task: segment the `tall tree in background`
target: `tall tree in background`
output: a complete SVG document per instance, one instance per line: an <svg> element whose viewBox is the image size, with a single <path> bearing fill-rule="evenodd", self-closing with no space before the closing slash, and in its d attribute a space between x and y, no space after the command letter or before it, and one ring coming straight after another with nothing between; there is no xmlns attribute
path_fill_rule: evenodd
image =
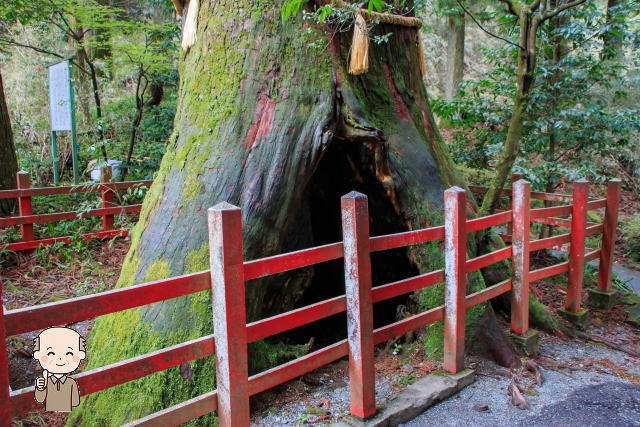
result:
<svg viewBox="0 0 640 427"><path fill-rule="evenodd" d="M607 28L603 35L603 46L602 59L611 59L619 57L623 54L623 42L624 38L621 33L625 30L626 15L627 11L625 10L626 0L607 0L606 22Z"/></svg>
<svg viewBox="0 0 640 427"><path fill-rule="evenodd" d="M585 0L572 0L558 1L557 6L552 8L552 2L545 0L535 0L531 3L527 3L521 0L500 0L507 8L509 14L515 17L519 31L519 38L517 43L506 40L517 48L517 90L513 100L512 115L509 123L508 130L496 168L496 173L485 196L479 213L483 215L493 212L497 206L500 197L500 193L507 181L514 163L519 153L519 149L526 109L530 101L530 96L535 80L538 58L537 39L541 25L550 19L569 9L577 6L585 2Z"/></svg>
<svg viewBox="0 0 640 427"><path fill-rule="evenodd" d="M242 208L244 225L243 246L245 260L249 260L341 240L340 197L353 189L369 195L372 235L413 230L442 223L443 189L461 183L434 121L422 79L416 28L386 24L371 25L369 38L385 37L389 42L370 45L368 72L354 77L347 72L352 33L336 30L352 24L353 6L335 11L310 6L306 12L319 19L281 21L282 0L267 4L243 0L201 0L195 44L183 53L180 63L180 92L173 139L146 199L117 285L121 287L209 269L206 209L224 200ZM90 339L91 367L97 367L211 333L211 297L204 292L98 319ZM71 415L70 424L81 419L84 424L117 424L214 389L213 361L200 360L179 371L170 370L90 396ZM324 264L246 283L247 317L251 321L344 293L341 262ZM442 267L442 252L436 243L375 255L372 274L375 285ZM255 371L280 360L284 350L278 344L261 342L253 345L251 369ZM416 299L417 310L442 304L443 286L427 287ZM429 353L441 349L441 323L430 330L425 346ZM377 311L376 321L395 318L396 306ZM485 287L481 273L470 274L470 290ZM468 312L472 323L482 314L486 306Z"/></svg>
<svg viewBox="0 0 640 427"><path fill-rule="evenodd" d="M0 73L0 166L0 190L16 188L16 174L18 171L18 165L9 113L5 97L1 71ZM0 215L8 215L13 211L15 204L14 199L4 199L0 201Z"/></svg>
<svg viewBox="0 0 640 427"><path fill-rule="evenodd" d="M462 11L448 14L447 21L447 61L445 87L444 96L446 100L452 100L455 96L459 84L464 76L465 36L465 13Z"/></svg>

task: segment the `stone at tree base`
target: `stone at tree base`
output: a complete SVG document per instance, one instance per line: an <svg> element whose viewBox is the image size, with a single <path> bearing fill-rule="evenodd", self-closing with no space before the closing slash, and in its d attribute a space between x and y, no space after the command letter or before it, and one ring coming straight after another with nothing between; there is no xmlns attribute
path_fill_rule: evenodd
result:
<svg viewBox="0 0 640 427"><path fill-rule="evenodd" d="M610 310L614 306L616 302L615 295L616 291L604 291L597 289L589 289L589 304L597 308L606 310Z"/></svg>
<svg viewBox="0 0 640 427"><path fill-rule="evenodd" d="M429 407L449 397L475 381L475 371L466 369L456 374L452 374L443 372L433 373L407 387L395 398L380 408L376 416L368 421L358 421L353 418L345 422L333 424L335 426L356 426L379 427L395 426L413 419Z"/></svg>
<svg viewBox="0 0 640 427"><path fill-rule="evenodd" d="M510 330L507 330L506 333L509 337L515 348L521 353L526 356L537 354L539 351L539 338L540 332L534 329L529 329L523 334L517 334Z"/></svg>
<svg viewBox="0 0 640 427"><path fill-rule="evenodd" d="M585 329L588 324L589 316L588 310L584 309L577 312L570 312L562 308L556 312L561 316L574 325L580 329Z"/></svg>

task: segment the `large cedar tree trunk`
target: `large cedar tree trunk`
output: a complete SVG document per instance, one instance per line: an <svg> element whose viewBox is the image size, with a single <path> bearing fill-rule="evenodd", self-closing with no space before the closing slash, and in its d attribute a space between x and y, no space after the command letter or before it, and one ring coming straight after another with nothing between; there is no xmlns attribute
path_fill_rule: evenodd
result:
<svg viewBox="0 0 640 427"><path fill-rule="evenodd" d="M4 92L2 77L0 72L0 190L16 188L16 174L18 170L18 164L15 149L9 113ZM11 199L0 200L0 215L10 215L15 206L15 201Z"/></svg>
<svg viewBox="0 0 640 427"><path fill-rule="evenodd" d="M404 231L442 223L443 190L452 185L461 185L434 122L420 72L416 29L382 24L373 29L375 34L393 33L388 44L370 44L370 72L357 77L346 72L352 32L331 34L331 28L296 19L281 24L279 0L267 6L247 0L202 0L200 5L197 42L180 59L181 84L173 138L146 199L118 282L121 287L208 269L206 210L223 200L243 208L245 260L250 260L340 240L339 197L354 188L369 195L372 234ZM90 369L211 333L210 295L203 293L98 319L89 342ZM83 405L71 414L72 421L81 419L86 425L120 423L214 389L214 362L209 358L178 369L174 369L85 398ZM246 286L248 321L283 312L304 303L344 293L341 261L280 275L267 280L249 281ZM441 244L434 243L373 257L375 285L443 267ZM254 372L280 359L285 348L272 342L252 345L251 368ZM443 287L436 285L411 300L403 300L403 305L422 310L442 303ZM440 325L435 325L425 345L431 351L442 350ZM485 285L480 274L470 274L470 288L477 289ZM405 312L387 305L387 318ZM482 306L469 312L471 321L482 314Z"/></svg>

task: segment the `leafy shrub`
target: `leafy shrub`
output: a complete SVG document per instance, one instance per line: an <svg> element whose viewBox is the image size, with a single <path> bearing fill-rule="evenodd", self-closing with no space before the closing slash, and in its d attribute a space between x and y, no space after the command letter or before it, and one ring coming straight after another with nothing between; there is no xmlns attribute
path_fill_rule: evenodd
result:
<svg viewBox="0 0 640 427"><path fill-rule="evenodd" d="M626 252L636 261L640 261L640 213L637 213L632 216L630 220L623 224L622 231L622 236Z"/></svg>

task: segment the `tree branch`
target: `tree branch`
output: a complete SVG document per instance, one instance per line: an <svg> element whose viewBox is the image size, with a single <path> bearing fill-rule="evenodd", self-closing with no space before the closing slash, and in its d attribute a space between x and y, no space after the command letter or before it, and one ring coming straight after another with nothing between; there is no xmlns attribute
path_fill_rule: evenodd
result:
<svg viewBox="0 0 640 427"><path fill-rule="evenodd" d="M502 3L505 3L507 6L508 12L513 15L516 16L518 16L519 9L518 11L515 4L510 0L498 0Z"/></svg>
<svg viewBox="0 0 640 427"><path fill-rule="evenodd" d="M491 36L501 40L518 48L525 51L524 47L520 46L520 45L489 31L480 24L480 23L469 10L467 10L464 6L460 1L461 0L456 0L459 5L464 11L476 24L479 28L487 34Z"/></svg>
<svg viewBox="0 0 640 427"><path fill-rule="evenodd" d="M564 5L558 7L554 10L546 13L541 17L540 23L541 23L551 18L568 9L579 5L585 2L587 0L575 0L564 4Z"/></svg>
<svg viewBox="0 0 640 427"><path fill-rule="evenodd" d="M21 43L16 41L12 39L5 39L4 42L18 47L27 48L43 54L51 55L61 59L65 59L66 58L61 55L56 53L39 47Z"/></svg>

